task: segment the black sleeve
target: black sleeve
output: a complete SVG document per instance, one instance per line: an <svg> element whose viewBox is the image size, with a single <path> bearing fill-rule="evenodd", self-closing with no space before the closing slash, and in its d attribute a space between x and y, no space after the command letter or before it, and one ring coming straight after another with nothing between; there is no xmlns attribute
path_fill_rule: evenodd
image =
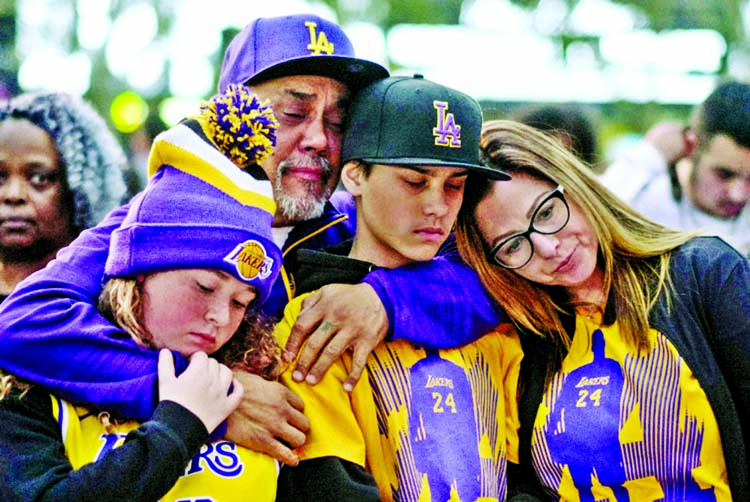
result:
<svg viewBox="0 0 750 502"><path fill-rule="evenodd" d="M529 474L533 475L533 471L529 472L529 470L517 464L508 462L507 467L507 478L508 482L507 497L507 502L541 502L545 500L537 482L535 478L528 478Z"/></svg>
<svg viewBox="0 0 750 502"><path fill-rule="evenodd" d="M727 475L733 500L750 500L750 286L750 261L736 250L716 237L702 237L695 239L695 256L686 255L691 261L675 269L681 290L691 314L695 316L722 373L724 382L701 382L718 423L725 458ZM672 323L680 328L680 322L690 322L689 317L675 319L673 315ZM687 339L682 342L691 345L696 342ZM685 256L678 256L676 260L685 260ZM689 328L681 328L684 332L689 333Z"/></svg>
<svg viewBox="0 0 750 502"><path fill-rule="evenodd" d="M521 363L519 378L520 382L519 393L519 464L508 462L507 467L507 502L529 502L547 500L541 484L537 476L532 462L531 445L534 421L543 397L547 360L543 355L548 354L551 349L550 345L537 336L521 332L520 339L524 356Z"/></svg>
<svg viewBox="0 0 750 502"><path fill-rule="evenodd" d="M302 461L296 467L284 466L281 470L278 483L276 502L290 502L328 500L334 500L338 502L365 502L382 500L375 480L372 475L360 466L345 460L335 457L323 457Z"/></svg>
<svg viewBox="0 0 750 502"><path fill-rule="evenodd" d="M49 395L41 389L33 388L27 395L20 397L16 394L6 397L0 403L0 501L90 501L157 500L169 491L183 473L188 462L200 449L208 434L201 421L179 404L162 401L151 419L129 433L123 445L110 451L97 461L74 470L66 455L60 428L53 417Z"/></svg>

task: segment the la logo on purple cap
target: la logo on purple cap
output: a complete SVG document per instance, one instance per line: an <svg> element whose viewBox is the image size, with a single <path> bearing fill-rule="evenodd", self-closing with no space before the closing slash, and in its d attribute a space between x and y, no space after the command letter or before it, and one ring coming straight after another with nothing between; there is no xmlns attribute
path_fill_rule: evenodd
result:
<svg viewBox="0 0 750 502"><path fill-rule="evenodd" d="M320 33L316 35L317 22L309 21L304 24L309 28L310 42L307 47L313 55L319 55L323 53L330 55L334 53L334 44L328 41L328 37L324 31L320 31Z"/></svg>
<svg viewBox="0 0 750 502"><path fill-rule="evenodd" d="M456 124L454 114L452 113L447 113L448 106L447 102L434 100L433 104L437 114L437 126L432 130L435 137L435 146L447 146L451 148L461 148L461 126Z"/></svg>
<svg viewBox="0 0 750 502"><path fill-rule="evenodd" d="M271 274L273 262L272 258L268 256L264 247L260 242L253 240L249 240L237 245L223 260L235 265L240 277L249 280L256 278L265 279Z"/></svg>

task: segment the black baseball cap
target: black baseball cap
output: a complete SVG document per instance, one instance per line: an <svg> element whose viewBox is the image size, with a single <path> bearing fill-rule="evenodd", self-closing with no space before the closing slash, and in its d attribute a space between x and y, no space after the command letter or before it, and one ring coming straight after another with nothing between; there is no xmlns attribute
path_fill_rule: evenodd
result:
<svg viewBox="0 0 750 502"><path fill-rule="evenodd" d="M363 89L355 97L349 111L349 118L342 146L341 162L360 160L372 163L390 165L415 165L457 167L464 167L495 180L507 180L511 177L501 170L482 164L479 157L480 151L479 145L482 126L482 113L479 104L468 95L428 80L419 74L409 77L391 77L380 80Z"/></svg>

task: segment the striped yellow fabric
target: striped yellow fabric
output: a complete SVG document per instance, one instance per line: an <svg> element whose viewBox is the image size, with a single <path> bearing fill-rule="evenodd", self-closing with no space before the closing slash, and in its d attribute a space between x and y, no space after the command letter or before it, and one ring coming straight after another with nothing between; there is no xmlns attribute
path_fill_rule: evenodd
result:
<svg viewBox="0 0 750 502"><path fill-rule="evenodd" d="M156 138L149 157L148 166L149 177L155 174L162 165L168 165L196 177L220 190L246 206L255 206L274 215L276 209L271 186L267 180L257 180L241 170L213 146L184 125L178 125L161 134Z"/></svg>

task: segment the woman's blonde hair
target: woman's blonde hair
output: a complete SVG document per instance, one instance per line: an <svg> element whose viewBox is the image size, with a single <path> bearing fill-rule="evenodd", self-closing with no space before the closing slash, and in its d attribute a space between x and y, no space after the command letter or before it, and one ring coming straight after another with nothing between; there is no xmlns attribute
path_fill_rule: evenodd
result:
<svg viewBox="0 0 750 502"><path fill-rule="evenodd" d="M606 189L577 157L562 146L555 138L521 123L497 119L484 124L480 146L485 162L510 174L523 174L564 187L566 196L577 204L591 225L598 241L599 265L604 273L604 294L608 297L625 340L634 346L648 348L648 314L658 298L669 286L668 270L671 250L692 238L694 234L671 230L646 219ZM457 241L462 257L478 274L483 284L516 324L524 330L554 339L557 352L552 359L558 363L563 353L569 348L571 340L562 323L561 313L571 311L572 304L562 288L543 285L526 280L512 271L488 262L488 245L482 238L476 220L477 206L490 192L494 182L471 174L466 185L463 204L457 220Z"/></svg>
<svg viewBox="0 0 750 502"><path fill-rule="evenodd" d="M227 343L211 356L231 368L244 370L274 381L279 375L281 370L280 348L272 334L274 323L251 306L247 310L244 317L237 330ZM99 310L112 322L126 331L136 343L142 346L154 348L152 335L143 324L143 308L144 296L142 280L133 278L112 278L105 285L99 299Z"/></svg>

